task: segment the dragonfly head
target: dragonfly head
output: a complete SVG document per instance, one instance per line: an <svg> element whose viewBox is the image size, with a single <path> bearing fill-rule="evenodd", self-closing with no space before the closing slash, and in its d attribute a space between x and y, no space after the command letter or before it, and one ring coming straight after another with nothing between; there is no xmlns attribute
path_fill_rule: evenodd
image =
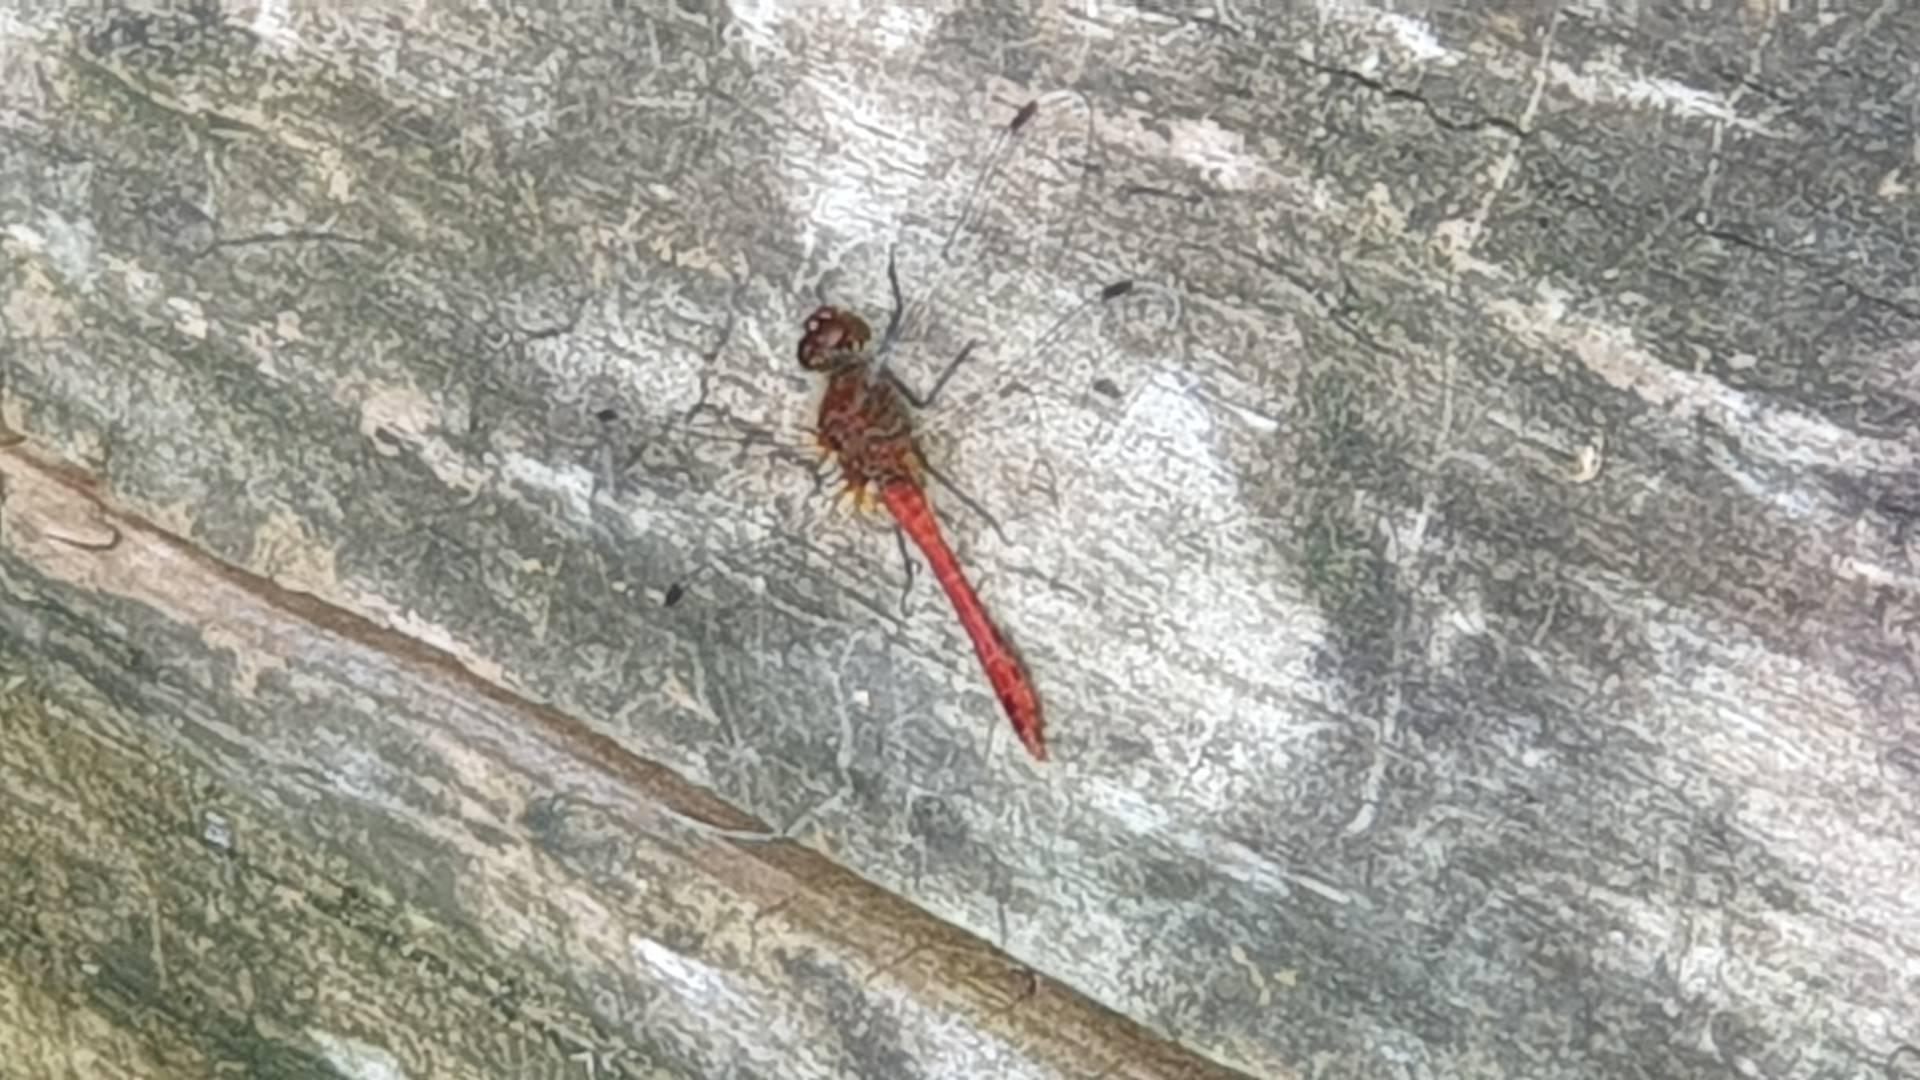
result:
<svg viewBox="0 0 1920 1080"><path fill-rule="evenodd" d="M866 322L849 311L831 306L821 306L804 323L804 332L797 349L797 357L801 366L810 371L831 371L861 358L871 336L871 330Z"/></svg>

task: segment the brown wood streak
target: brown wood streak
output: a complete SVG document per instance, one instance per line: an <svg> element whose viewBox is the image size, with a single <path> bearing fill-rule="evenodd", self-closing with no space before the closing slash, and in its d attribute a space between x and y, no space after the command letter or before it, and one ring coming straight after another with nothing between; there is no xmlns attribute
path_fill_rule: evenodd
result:
<svg viewBox="0 0 1920 1080"><path fill-rule="evenodd" d="M843 947L851 964L868 968L873 978L967 1016L974 1025L995 1028L1030 1054L1068 1068L1084 1062L1095 1046L1102 1057L1125 1061L1141 1076L1237 1076L1154 1037L1133 1021L1028 970L992 946L936 919L823 857L789 842L741 842L714 835L727 856L713 868L743 894L766 893L758 919L783 914L812 937ZM450 654L369 619L217 559L138 515L115 508L91 473L16 447L0 453L0 480L33 490L35 508L85 512L114 533L109 543L82 543L39 525L39 536L82 551L90 561L122 560L124 573L139 574L141 565L168 565L170 591L205 591L216 582L242 592L264 608L384 654L396 668L427 675L512 712L574 764L618 782L620 788L676 818L730 830L766 831L764 824L663 766L626 750L617 739L557 709L530 701L470 671ZM881 959L875 947L902 941L914 943L891 960ZM1032 987L1008 1005L1005 982L1024 980ZM91 581L96 588L111 589L115 579L102 574ZM185 580L182 565L208 578L200 584ZM13 544L16 554L32 560L31 544ZM54 574L71 574L71 567L48 567ZM758 869L740 874L742 861Z"/></svg>

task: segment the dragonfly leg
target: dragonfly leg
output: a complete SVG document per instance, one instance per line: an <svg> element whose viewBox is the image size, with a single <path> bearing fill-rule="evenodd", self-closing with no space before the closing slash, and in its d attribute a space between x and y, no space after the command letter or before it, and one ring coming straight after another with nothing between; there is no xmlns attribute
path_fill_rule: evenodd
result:
<svg viewBox="0 0 1920 1080"><path fill-rule="evenodd" d="M921 468L951 494L967 509L978 516L990 526L1003 544L1007 543L1007 537L999 522L976 500L931 465L921 462Z"/></svg>
<svg viewBox="0 0 1920 1080"><path fill-rule="evenodd" d="M887 271L893 303L885 330L874 353L877 358L887 356L898 338L905 311L905 303L897 272L896 245L890 245Z"/></svg>
<svg viewBox="0 0 1920 1080"><path fill-rule="evenodd" d="M886 379L915 409L926 409L934 404L947 383L982 342L975 340L969 342L938 376L932 389L923 395L911 388L889 366L881 365L880 369ZM896 247L890 246L887 270L893 304L886 327L874 352L876 358L886 357L898 339L904 319L906 305L897 270Z"/></svg>
<svg viewBox="0 0 1920 1080"><path fill-rule="evenodd" d="M904 530L896 525L894 533L898 549L905 571L905 577L901 597L901 611L903 616L907 614L909 597L914 578L915 568L908 546Z"/></svg>
<svg viewBox="0 0 1920 1080"><path fill-rule="evenodd" d="M933 406L947 383L982 343L978 339L969 342L953 360L947 365L936 379L932 388L924 394L919 393L909 386L890 368L885 371L885 377L904 398L916 409L924 410Z"/></svg>
<svg viewBox="0 0 1920 1080"><path fill-rule="evenodd" d="M836 456L830 453L824 453L813 465L810 470L813 486L813 493L816 497L826 491L828 484L838 480L844 484L845 475Z"/></svg>

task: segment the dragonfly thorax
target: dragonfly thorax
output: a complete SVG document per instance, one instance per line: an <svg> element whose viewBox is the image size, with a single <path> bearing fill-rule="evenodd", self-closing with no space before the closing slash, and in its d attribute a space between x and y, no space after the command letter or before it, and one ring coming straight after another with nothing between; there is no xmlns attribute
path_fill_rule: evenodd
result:
<svg viewBox="0 0 1920 1080"><path fill-rule="evenodd" d="M901 480L917 482L918 455L913 442L910 417L895 387L884 378L873 378L863 354L831 371L814 427L821 447L836 457L848 487L858 490L869 484Z"/></svg>

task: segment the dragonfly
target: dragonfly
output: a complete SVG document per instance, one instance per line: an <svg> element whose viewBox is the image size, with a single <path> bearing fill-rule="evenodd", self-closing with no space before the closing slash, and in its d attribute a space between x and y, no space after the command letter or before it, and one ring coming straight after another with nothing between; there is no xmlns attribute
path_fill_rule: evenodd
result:
<svg viewBox="0 0 1920 1080"><path fill-rule="evenodd" d="M800 367L827 378L814 431L819 445L839 465L844 490L863 503L874 494L920 551L949 600L1018 739L1036 761L1048 760L1038 696L1026 669L993 622L945 538L923 487L927 465L914 440L907 403L924 408L928 399L913 396L897 378L873 377L876 362L868 347L872 334L867 322L851 311L825 304L808 316L796 351ZM890 254L888 274L895 300L888 337L896 333L903 309L896 266ZM933 394L972 352L971 343L940 377Z"/></svg>
<svg viewBox="0 0 1920 1080"><path fill-rule="evenodd" d="M1049 757L1040 696L1024 663L986 609L944 533L927 491L930 478L999 531L998 522L926 460L916 436L915 414L931 409L954 377L975 358L984 343L973 339L948 363L924 394L916 392L889 363L916 308L905 300L894 251L890 247L886 269L893 305L877 344L869 322L849 308L823 302L803 322L794 354L801 369L822 377L825 384L808 438L838 472L839 494L864 511L878 503L918 551L945 594L1017 739L1032 758L1043 763ZM948 267L962 267L984 255L976 250L984 218L1007 201L998 192L1012 185L1009 166L1042 109L1080 95L1067 92L1027 101L995 135L994 145L938 251ZM1125 277L1105 285L1061 314L1010 367L1017 369L1042 357L1089 313L1156 289L1178 319L1178 302L1167 291ZM1063 163L1081 179L1069 199L1080 200L1094 165L1084 159ZM665 592L670 606L684 598L687 584L678 581ZM1110 379L1092 380L1102 395L1113 391ZM1087 147L1091 153L1092 113L1087 108ZM1059 243L1062 254L1071 240L1070 231Z"/></svg>

